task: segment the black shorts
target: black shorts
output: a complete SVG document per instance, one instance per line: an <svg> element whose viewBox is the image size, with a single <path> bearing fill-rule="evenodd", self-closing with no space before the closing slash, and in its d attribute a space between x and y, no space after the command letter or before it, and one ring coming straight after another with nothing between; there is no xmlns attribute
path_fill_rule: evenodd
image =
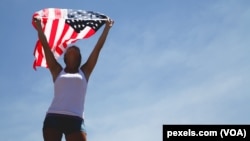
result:
<svg viewBox="0 0 250 141"><path fill-rule="evenodd" d="M65 133L63 134L67 135L74 132L82 132L86 133L85 125L84 124L84 120L82 118L75 116L66 115L60 114L56 114L48 113L46 116L45 121L44 119L43 130L45 130L47 128L51 128L56 129L62 133Z"/></svg>

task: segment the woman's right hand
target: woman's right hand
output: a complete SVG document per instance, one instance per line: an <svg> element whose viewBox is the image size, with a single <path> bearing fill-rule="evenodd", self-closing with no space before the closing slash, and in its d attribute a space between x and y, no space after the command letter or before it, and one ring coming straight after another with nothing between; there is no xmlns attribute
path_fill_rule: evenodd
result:
<svg viewBox="0 0 250 141"><path fill-rule="evenodd" d="M36 18L33 18L33 21L35 25L37 30L41 30L42 28L41 24L41 20Z"/></svg>

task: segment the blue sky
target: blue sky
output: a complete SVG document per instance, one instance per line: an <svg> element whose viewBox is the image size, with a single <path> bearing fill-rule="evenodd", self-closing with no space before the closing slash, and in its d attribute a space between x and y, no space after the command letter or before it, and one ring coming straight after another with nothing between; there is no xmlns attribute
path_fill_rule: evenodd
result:
<svg viewBox="0 0 250 141"><path fill-rule="evenodd" d="M0 5L0 11L2 15L0 30L1 45L0 94L0 111L1 115L0 126L0 137L6 141L12 141L17 139L21 141L42 141L42 125L46 111L53 97L53 86L52 79L48 70L44 68L39 68L35 72L32 67L34 46L37 39L37 35L31 24L31 17L34 12L44 8L52 7L82 9L103 12L114 20L115 24L111 30L108 38L102 51L97 65L90 79L87 92L85 111L85 120L88 132L88 141L95 141L100 140L119 141L158 141L162 140L162 124L250 124L250 118L249 109L250 91L249 87L250 83L250 27L250 0L176 0L141 1L127 0L92 1L80 0L73 1L45 0L41 1L27 0L1 0ZM92 37L75 43L82 48L83 62L90 52L100 34L101 30ZM62 63L62 57L58 60Z"/></svg>

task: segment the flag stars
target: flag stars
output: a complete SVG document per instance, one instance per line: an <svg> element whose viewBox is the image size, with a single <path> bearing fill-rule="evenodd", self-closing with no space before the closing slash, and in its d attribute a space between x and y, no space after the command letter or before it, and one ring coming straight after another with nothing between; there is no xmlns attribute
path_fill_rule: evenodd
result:
<svg viewBox="0 0 250 141"><path fill-rule="evenodd" d="M71 19L67 19L66 22L68 24L78 33L82 32L80 31L82 30L87 26L97 31L101 26L102 25L104 24L104 21L100 21L96 20L95 21L89 20L81 20L77 19L79 20Z"/></svg>
<svg viewBox="0 0 250 141"><path fill-rule="evenodd" d="M107 18L105 15L91 11L79 10L69 9L68 12L68 18L75 19L103 19Z"/></svg>
<svg viewBox="0 0 250 141"><path fill-rule="evenodd" d="M85 28L81 25L83 25L80 20L68 19L67 18L66 23L68 23L77 33L81 33L79 32Z"/></svg>
<svg viewBox="0 0 250 141"><path fill-rule="evenodd" d="M101 15L97 13L89 11L79 10L69 10L68 13L68 18L70 19L66 19L66 23L70 25L75 31L75 32L80 33L85 27L89 27L94 30L97 31L105 22L106 21L100 20L94 20L97 19L104 19L108 18L104 15Z"/></svg>

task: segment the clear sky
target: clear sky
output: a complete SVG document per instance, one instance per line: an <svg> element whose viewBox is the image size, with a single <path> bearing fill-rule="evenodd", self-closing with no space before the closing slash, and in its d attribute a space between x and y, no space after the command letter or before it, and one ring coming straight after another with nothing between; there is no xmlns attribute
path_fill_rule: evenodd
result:
<svg viewBox="0 0 250 141"><path fill-rule="evenodd" d="M41 9L52 7L89 10L101 12L112 18L115 22L102 51L96 67L90 79L88 86L85 109L85 123L87 128L89 141L98 141L102 140L113 141L162 141L162 124L250 124L250 118L249 110L250 90L250 6L250 0L139 0L103 0L99 1L73 0L1 0L0 5L0 11L2 15L0 26L1 53L0 66L0 138L6 141L43 141L42 134L42 126L45 114L53 96L53 86L52 79L48 70L44 68L38 68L36 72L32 67L34 59L33 52L37 36L36 32L31 24L32 13ZM81 49L84 61L93 47L102 30L101 28L93 37L76 43ZM62 57L58 60L62 63Z"/></svg>

